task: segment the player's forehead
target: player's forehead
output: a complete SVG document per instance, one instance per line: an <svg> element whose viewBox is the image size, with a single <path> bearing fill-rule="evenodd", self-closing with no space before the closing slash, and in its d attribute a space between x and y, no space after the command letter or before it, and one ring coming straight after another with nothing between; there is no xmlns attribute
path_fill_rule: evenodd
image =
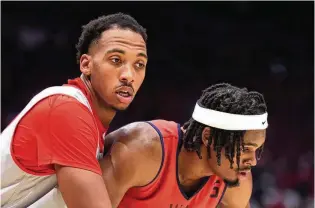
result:
<svg viewBox="0 0 315 208"><path fill-rule="evenodd" d="M128 29L113 28L103 32L99 40L97 41L98 47L102 49L121 48L122 50L133 51L141 52L146 54L146 44L144 40L140 34Z"/></svg>
<svg viewBox="0 0 315 208"><path fill-rule="evenodd" d="M252 144L250 145L259 147L263 145L265 141L266 137L266 130L247 130L244 136L244 143L247 144Z"/></svg>

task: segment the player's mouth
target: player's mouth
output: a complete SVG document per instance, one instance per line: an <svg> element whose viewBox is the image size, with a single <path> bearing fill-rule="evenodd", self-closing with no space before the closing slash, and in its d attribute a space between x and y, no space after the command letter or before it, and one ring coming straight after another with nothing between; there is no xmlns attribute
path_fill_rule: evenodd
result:
<svg viewBox="0 0 315 208"><path fill-rule="evenodd" d="M126 104L130 104L132 101L134 96L134 92L132 88L131 87L123 86L119 88L115 91L115 92L119 101L122 103Z"/></svg>
<svg viewBox="0 0 315 208"><path fill-rule="evenodd" d="M243 180L247 178L249 173L250 173L250 169L246 169L248 170L241 170L237 172L238 178L241 180Z"/></svg>

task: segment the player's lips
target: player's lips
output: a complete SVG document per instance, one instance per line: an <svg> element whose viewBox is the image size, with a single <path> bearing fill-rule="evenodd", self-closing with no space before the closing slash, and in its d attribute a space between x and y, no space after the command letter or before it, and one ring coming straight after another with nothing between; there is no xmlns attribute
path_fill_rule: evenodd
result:
<svg viewBox="0 0 315 208"><path fill-rule="evenodd" d="M242 180L246 179L247 175L252 171L249 169L245 169L247 170L241 170L237 171L237 174L240 180Z"/></svg>
<svg viewBox="0 0 315 208"><path fill-rule="evenodd" d="M132 87L126 86L120 86L122 87L118 87L115 92L118 93L129 94L127 95L132 96L134 95L134 91Z"/></svg>
<svg viewBox="0 0 315 208"><path fill-rule="evenodd" d="M134 91L132 87L124 86L122 86L118 88L117 89L115 92L117 96L117 97L121 103L130 104L132 102L134 95Z"/></svg>

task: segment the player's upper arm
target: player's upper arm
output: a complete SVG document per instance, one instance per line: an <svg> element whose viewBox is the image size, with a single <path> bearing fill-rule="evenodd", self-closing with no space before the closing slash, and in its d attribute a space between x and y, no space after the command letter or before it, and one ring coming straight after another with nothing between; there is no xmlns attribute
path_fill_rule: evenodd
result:
<svg viewBox="0 0 315 208"><path fill-rule="evenodd" d="M56 171L59 188L66 203L69 208L93 208L110 207L110 202L102 176L100 166L97 160L96 155L99 139L99 133L94 119L92 114L88 108L73 98L66 96L59 96L52 98L48 98L41 106L37 106L32 115L34 119L46 115L41 124L38 120L33 127L37 137L38 166L50 166L52 170Z"/></svg>
<svg viewBox="0 0 315 208"><path fill-rule="evenodd" d="M111 205L105 185L101 175L101 170L96 157L96 152L99 140L99 133L92 115L88 108L76 102L66 102L55 107L51 112L47 123L51 146L50 148L51 158L51 163L55 166L58 183L59 188L66 203L68 208L96 208L111 207Z"/></svg>
<svg viewBox="0 0 315 208"><path fill-rule="evenodd" d="M96 153L99 140L99 133L92 114L89 109L74 98L62 95L53 95L37 103L22 119L17 128L12 150L23 169L30 173L35 175L40 174L42 175L56 173L58 181L58 185L64 199L68 207L83 208L87 208L110 207L109 199L103 179L99 163L96 158Z"/></svg>
<svg viewBox="0 0 315 208"><path fill-rule="evenodd" d="M249 208L250 206L250 199L252 192L252 174L250 173L246 179L241 181L240 182L240 187L228 188L227 189L223 197L219 207L222 208Z"/></svg>
<svg viewBox="0 0 315 208"><path fill-rule="evenodd" d="M162 150L158 133L148 124L144 122L140 122L136 123L133 123L123 127L106 136L105 140L110 137L115 139L115 140L110 151L100 162L105 183L108 190L113 207L117 207L119 203L128 189L137 186L143 186L151 182L158 172L162 159Z"/></svg>
<svg viewBox="0 0 315 208"><path fill-rule="evenodd" d="M51 174L55 172L54 168L54 164L69 166L75 167L92 171L101 175L101 171L96 156L96 152L98 140L98 130L92 114L89 109L74 98L63 95L53 95L38 102L21 120L17 126L12 144L12 154L16 160L20 162L19 166L24 170L32 174Z"/></svg>
<svg viewBox="0 0 315 208"><path fill-rule="evenodd" d="M38 150L41 157L39 163L42 164L51 164L78 168L94 172L95 173L101 175L101 171L96 156L99 139L99 133L92 114L87 108L80 103L74 101L72 102L68 102L62 103L51 110L47 120L46 127L40 135L41 141L38 141ZM42 138L46 135L45 139Z"/></svg>
<svg viewBox="0 0 315 208"><path fill-rule="evenodd" d="M96 157L96 152L99 140L99 134L93 117L90 111L79 103L67 103L57 106L50 114L49 119L47 124L49 128L51 147L51 163L55 165L59 188L66 203L68 208L98 208L111 207L111 205L107 191L101 173L100 167Z"/></svg>

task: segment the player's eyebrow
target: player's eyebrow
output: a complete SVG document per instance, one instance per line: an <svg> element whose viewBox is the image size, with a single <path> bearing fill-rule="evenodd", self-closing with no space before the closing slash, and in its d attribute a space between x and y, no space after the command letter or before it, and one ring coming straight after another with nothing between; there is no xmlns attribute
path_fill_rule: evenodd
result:
<svg viewBox="0 0 315 208"><path fill-rule="evenodd" d="M125 54L125 51L117 48L114 48L109 50L105 53L108 54L117 52L118 53Z"/></svg>
<svg viewBox="0 0 315 208"><path fill-rule="evenodd" d="M243 144L245 145L243 146L249 146L258 147L258 145L256 143L248 142Z"/></svg>
<svg viewBox="0 0 315 208"><path fill-rule="evenodd" d="M141 53L137 54L138 58L140 56L145 58L148 59L147 55L143 53Z"/></svg>
<svg viewBox="0 0 315 208"><path fill-rule="evenodd" d="M106 54L115 53L115 52L118 53L125 54L125 51L121 49L115 48L111 49L106 52ZM148 59L147 55L144 53L141 52L136 55L139 57L143 57L147 59Z"/></svg>

